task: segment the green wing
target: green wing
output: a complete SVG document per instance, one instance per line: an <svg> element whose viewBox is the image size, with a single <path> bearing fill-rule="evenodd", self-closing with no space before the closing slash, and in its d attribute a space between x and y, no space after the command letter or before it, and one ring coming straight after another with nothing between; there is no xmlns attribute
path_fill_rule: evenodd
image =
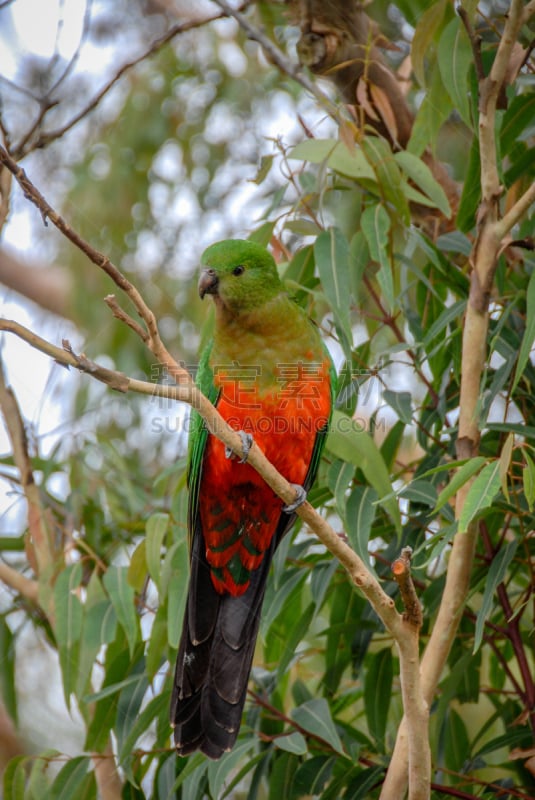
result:
<svg viewBox="0 0 535 800"><path fill-rule="evenodd" d="M199 495L202 471L202 464L208 435L208 431L203 419L198 412L192 409L190 420L187 479L189 492L188 507L188 531L190 539L190 547L199 507ZM206 397L215 405L219 394L213 380L213 372L209 363L209 359L212 347L212 342L203 351L200 360L196 380L196 384Z"/></svg>
<svg viewBox="0 0 535 800"><path fill-rule="evenodd" d="M310 463L305 482L305 488L308 492L314 482L317 472L328 433L337 394L338 380L336 371L328 350L322 339L322 345L324 352L328 358L330 367L329 372L330 378L331 400L331 411L327 425L317 433Z"/></svg>

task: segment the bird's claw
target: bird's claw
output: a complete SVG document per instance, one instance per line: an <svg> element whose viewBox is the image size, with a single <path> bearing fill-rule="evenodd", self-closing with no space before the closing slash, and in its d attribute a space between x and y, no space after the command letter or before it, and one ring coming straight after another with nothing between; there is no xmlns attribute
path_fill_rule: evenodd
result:
<svg viewBox="0 0 535 800"><path fill-rule="evenodd" d="M248 460L249 453L254 441L252 435L242 430L238 430L237 432L241 439L242 445L243 457L239 459L239 463L244 463ZM232 448L225 446L225 457L228 459L233 459L236 455Z"/></svg>
<svg viewBox="0 0 535 800"><path fill-rule="evenodd" d="M291 484L296 492L296 499L293 503L289 504L283 506L282 511L285 513L290 513L294 512L297 508L305 502L307 498L307 493L302 485L295 484Z"/></svg>

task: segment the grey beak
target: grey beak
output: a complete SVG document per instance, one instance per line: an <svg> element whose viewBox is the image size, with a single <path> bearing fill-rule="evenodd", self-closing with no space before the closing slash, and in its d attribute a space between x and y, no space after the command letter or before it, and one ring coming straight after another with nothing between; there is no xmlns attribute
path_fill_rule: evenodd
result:
<svg viewBox="0 0 535 800"><path fill-rule="evenodd" d="M210 268L204 268L201 273L198 284L198 290L200 298L203 299L206 294L217 294L219 279L214 269Z"/></svg>

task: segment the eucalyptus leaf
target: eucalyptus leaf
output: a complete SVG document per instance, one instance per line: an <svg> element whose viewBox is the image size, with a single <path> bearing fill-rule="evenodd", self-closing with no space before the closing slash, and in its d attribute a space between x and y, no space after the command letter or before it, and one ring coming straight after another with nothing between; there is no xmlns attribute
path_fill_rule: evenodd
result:
<svg viewBox="0 0 535 800"><path fill-rule="evenodd" d="M322 698L315 698L292 710L291 716L300 727L315 737L326 742L337 752L342 755L345 755L341 741L334 724L329 706L326 700Z"/></svg>
<svg viewBox="0 0 535 800"><path fill-rule="evenodd" d="M473 124L470 112L468 75L472 64L472 49L464 26L459 17L454 17L446 27L441 35L438 47L438 62L445 88L466 125L471 128Z"/></svg>
<svg viewBox="0 0 535 800"><path fill-rule="evenodd" d="M103 583L107 591L116 613L118 621L125 631L131 653L133 653L134 648L138 639L139 631L138 618L134 607L135 599L134 591L128 582L127 573L128 571L126 567L120 567L110 566L105 574L103 578Z"/></svg>
<svg viewBox="0 0 535 800"><path fill-rule="evenodd" d="M331 453L361 469L369 482L376 490L379 498L390 497L384 501L384 508L390 516L397 530L401 532L401 521L400 514L396 499L393 495L392 486L386 466L380 451L369 433L357 425L351 418L339 411L335 410L333 415L326 446Z"/></svg>
<svg viewBox="0 0 535 800"><path fill-rule="evenodd" d="M505 546L494 556L486 577L485 586L482 603L477 616L476 622L474 642L474 654L478 650L481 644L483 636L484 625L491 612L494 595L499 584L504 581L509 566L515 555L518 546L518 542L513 540Z"/></svg>
<svg viewBox="0 0 535 800"><path fill-rule="evenodd" d="M387 213L381 204L366 207L361 216L361 227L367 241L371 256L380 266L377 275L377 279L389 308L393 309L395 303L393 278L391 265L388 254L390 220Z"/></svg>
<svg viewBox="0 0 535 800"><path fill-rule="evenodd" d="M500 488L500 465L498 460L489 463L484 467L472 484L469 490L462 509L459 520L459 532L462 533L466 531L469 525L477 516L482 511L490 506L494 499Z"/></svg>

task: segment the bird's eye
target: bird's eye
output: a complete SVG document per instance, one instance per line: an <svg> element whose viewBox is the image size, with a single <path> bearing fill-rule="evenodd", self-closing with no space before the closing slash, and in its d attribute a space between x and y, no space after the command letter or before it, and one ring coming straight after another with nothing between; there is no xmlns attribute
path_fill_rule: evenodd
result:
<svg viewBox="0 0 535 800"><path fill-rule="evenodd" d="M246 268L242 265L238 265L232 270L232 274L235 276L239 276L243 274Z"/></svg>

